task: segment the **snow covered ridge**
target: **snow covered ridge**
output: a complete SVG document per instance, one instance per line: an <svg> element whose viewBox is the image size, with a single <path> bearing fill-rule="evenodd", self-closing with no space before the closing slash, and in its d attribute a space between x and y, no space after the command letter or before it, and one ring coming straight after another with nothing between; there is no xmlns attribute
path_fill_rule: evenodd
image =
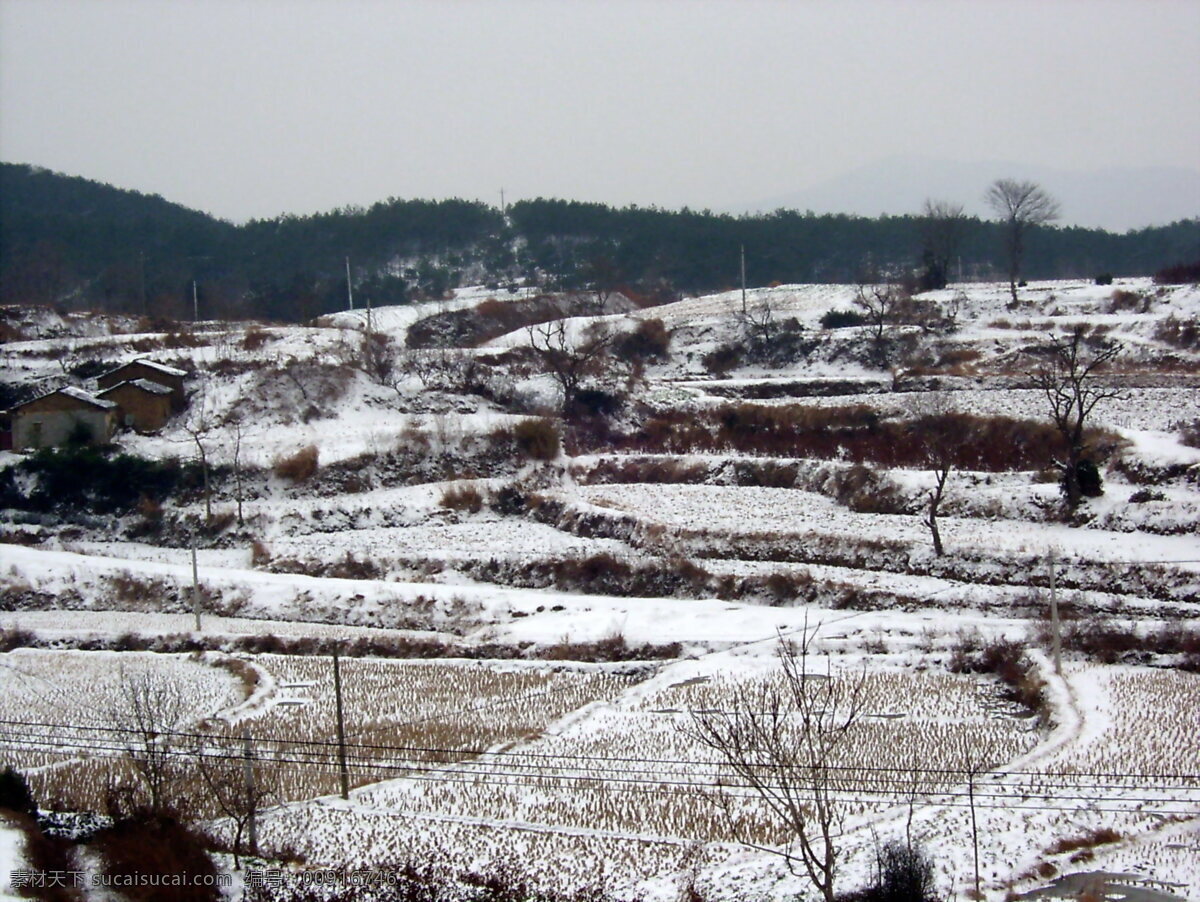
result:
<svg viewBox="0 0 1200 902"><path fill-rule="evenodd" d="M186 375L188 406L154 434L119 433L116 452L0 453L0 648L0 742L40 797L81 809L102 807L101 789L128 755L109 716L136 671L191 698L165 737L188 768L235 757L241 786L246 732L261 797L256 837L270 864L290 847L316 868L374 868L414 855L450 873L526 861L533 885L551 892L601 886L610 898L676 899L689 884L712 900L779 898L812 890L776 853L796 836L728 762L688 731L697 712L734 711L778 678L777 639L813 635L821 675L847 686L864 674L862 717L838 764L839 892L869 883L881 845L912 840L935 852L933 879L942 897L967 897L975 885L974 824L983 897L998 901L1081 871L1129 872L1183 898L1200 896L1200 764L1190 740L1200 696L1200 287L1121 281L1033 283L1013 306L1006 285L967 284L912 298L873 325L840 314L869 317L856 286L796 285L690 298L640 310L586 296L534 299L473 289L433 304L343 312L303 327L217 323L144 332L42 330L4 344L3 390L52 385L92 393L94 377L137 358ZM1086 420L1096 480L1073 510L1064 502L1054 457L1065 450L1038 374L1063 346L1089 358L1118 342L1122 350L1088 385L1104 389ZM233 848L241 821L211 798L187 806ZM342 800L332 650L339 658L348 799ZM160 484L131 459L180 462ZM647 644L666 659L609 664ZM993 445L962 457L967 425ZM1062 669L1055 666L1052 603L1061 621ZM1012 696L1041 700L1036 717ZM1025 685L1017 694L989 669Z"/></svg>

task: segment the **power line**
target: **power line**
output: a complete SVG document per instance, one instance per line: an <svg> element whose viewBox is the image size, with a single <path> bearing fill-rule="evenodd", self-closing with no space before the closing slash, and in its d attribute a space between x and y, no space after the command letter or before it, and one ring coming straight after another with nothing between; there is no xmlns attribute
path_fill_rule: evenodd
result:
<svg viewBox="0 0 1200 902"><path fill-rule="evenodd" d="M706 759L629 756L589 755L520 750L397 744L347 743L346 749L392 753L401 752L438 755L494 756L499 757L660 765L711 766L716 762ZM1170 780L1200 783L1200 774L1184 773L1126 773L1110 771L1077 771L1067 770L1051 772L1013 769L988 771L984 774L993 778L1004 776L1026 776L1044 779L1052 776L1058 778L1088 778L1118 780ZM914 774L966 775L966 769L865 765L825 765L822 769L833 772L898 774L907 778ZM0 719L0 725L141 736L145 733L137 728L114 726L96 726L38 721ZM249 737L257 746L305 746L335 752L338 746L335 740L269 737L259 735ZM164 730L154 733L158 737L212 741L223 739L219 734L190 731ZM799 769L801 765L778 765L762 764L764 769L793 767Z"/></svg>
<svg viewBox="0 0 1200 902"><path fill-rule="evenodd" d="M633 776L650 771L624 771L611 768L551 767L544 764L516 764L470 758L447 766L444 762L414 761L406 765L353 754L349 759L357 776L402 775L412 779L465 783L494 782L498 777L505 786L529 785L523 781L552 781L566 785L603 783L608 792L629 786L647 791L659 791L666 787L728 791L740 789L779 789L768 782L748 783L730 779L726 772L672 773L671 781L659 773L652 777ZM1047 801L1082 801L1090 803L1167 804L1180 800L1127 795L1081 794L1105 789L1164 793L1196 787L1147 784L1074 784L1048 779L1056 775L1031 772L1038 780L1001 783L985 780L980 789L1007 790L1003 792L974 791L975 797L1011 800L1003 807L1027 807L1069 811L1078 806L1012 805L1012 796L1037 797ZM861 771L869 773L873 768L848 768L855 780L854 786L838 789L836 780L832 781L834 790L843 793L856 790L882 796L936 798L964 798L968 794L945 787L934 788L934 781L925 781L926 789L916 789L910 771L904 780L871 778L864 781ZM104 745L92 740L46 733L17 740L0 736L0 740L25 749L31 740L57 744L57 748L101 753L101 757L125 758L130 752L128 745ZM336 763L328 755L328 743L299 743L319 747L321 758L302 748L291 752L294 757L260 757L260 761L274 765L292 765L294 769L314 768L332 771ZM243 752L218 753L167 747L157 753L180 758L243 762ZM963 771L927 769L926 773L965 776ZM435 750L446 755L469 754L460 749ZM760 768L769 772L793 769L770 765ZM1141 808L1122 808L1113 810L1161 813ZM588 760L588 756L552 756L572 760ZM1056 794L1046 790L1078 790L1073 794ZM81 728L86 731L112 732L103 728ZM714 786L702 781L708 777L718 781ZM1190 809L1180 812L1173 809L1170 813L1195 813ZM706 761L708 767L721 765ZM210 742L216 737L203 736ZM1164 782L1171 777L1157 777Z"/></svg>
<svg viewBox="0 0 1200 902"><path fill-rule="evenodd" d="M581 787L604 793L681 796L694 799L697 792L714 792L740 799L758 800L762 796L752 784L725 783L716 785L688 781L600 780L595 777L547 773L535 774L494 771L459 771L442 768L407 767L377 763L370 766L353 766L348 771L355 776L366 779L384 773L406 772L403 778L419 782L529 789L531 785L539 791L580 791L580 781L595 785ZM1082 802L1089 811L1174 816L1195 816L1196 808L1147 808L1148 804L1169 805L1178 800L1116 796L1042 796L1045 800L1075 803L1057 805L1033 804L1025 800L1014 803L1010 794L974 792L974 799L996 799L995 803L974 801L976 808L1051 811L1078 811ZM833 791L851 803L892 805L918 799L936 807L968 808L971 793L933 789L915 793L903 787L893 790L878 790L869 795L848 795L847 791ZM300 774L319 766L331 780L336 776L336 762L319 763L308 759L258 759L260 766L269 765L282 770ZM240 767L245 759L241 752L225 755L202 755L204 759L227 763L228 767ZM122 760L128 753L123 749L110 749L97 757ZM192 759L198 757L193 753L175 749L168 755ZM800 800L812 798L802 790L795 796ZM95 750L94 746L79 745L80 750ZM1119 803L1127 803L1117 807L1102 807Z"/></svg>

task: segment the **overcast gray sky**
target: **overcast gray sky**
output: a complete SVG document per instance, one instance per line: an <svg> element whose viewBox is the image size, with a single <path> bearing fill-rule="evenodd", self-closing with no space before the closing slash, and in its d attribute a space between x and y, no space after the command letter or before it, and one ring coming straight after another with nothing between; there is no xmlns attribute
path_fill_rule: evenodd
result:
<svg viewBox="0 0 1200 902"><path fill-rule="evenodd" d="M1200 168L1200 3L1195 0L970 0L795 2L760 0L433 0L0 0L0 157L150 192L233 220L375 202L389 196L482 198L552 196L626 204L724 208L792 192L893 154L921 154L955 160L1007 160L1079 171L1124 165Z"/></svg>

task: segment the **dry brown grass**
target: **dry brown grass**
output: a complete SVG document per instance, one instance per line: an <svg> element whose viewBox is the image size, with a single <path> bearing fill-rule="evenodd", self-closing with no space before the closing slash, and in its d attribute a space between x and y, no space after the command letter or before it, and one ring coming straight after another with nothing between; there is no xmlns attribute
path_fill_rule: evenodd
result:
<svg viewBox="0 0 1200 902"><path fill-rule="evenodd" d="M453 510L477 513L484 507L484 496L476 485L468 483L451 485L443 490L439 503L443 507Z"/></svg>
<svg viewBox="0 0 1200 902"><path fill-rule="evenodd" d="M272 469L277 477L296 483L303 483L316 474L319 463L319 451L315 445L308 445L287 456L281 456L274 461Z"/></svg>

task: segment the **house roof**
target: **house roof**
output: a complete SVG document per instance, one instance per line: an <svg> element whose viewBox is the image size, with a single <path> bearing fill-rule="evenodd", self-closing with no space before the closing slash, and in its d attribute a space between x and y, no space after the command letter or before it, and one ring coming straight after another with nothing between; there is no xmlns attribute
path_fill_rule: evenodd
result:
<svg viewBox="0 0 1200 902"><path fill-rule="evenodd" d="M47 393L30 400L14 406L11 410L16 411L43 399L57 394L61 394L103 410L109 410L114 409L118 406L115 402L100 398L74 386L68 386Z"/></svg>
<svg viewBox="0 0 1200 902"><path fill-rule="evenodd" d="M137 379L133 380L127 380L98 393L98 397L102 397L126 385L134 387L145 392L157 395L170 395L173 389L147 379Z"/></svg>
<svg viewBox="0 0 1200 902"><path fill-rule="evenodd" d="M173 367L145 358L141 358L128 362L103 375L107 376L116 373L134 364L140 364L148 368L169 376L182 377L187 375L186 371Z"/></svg>

